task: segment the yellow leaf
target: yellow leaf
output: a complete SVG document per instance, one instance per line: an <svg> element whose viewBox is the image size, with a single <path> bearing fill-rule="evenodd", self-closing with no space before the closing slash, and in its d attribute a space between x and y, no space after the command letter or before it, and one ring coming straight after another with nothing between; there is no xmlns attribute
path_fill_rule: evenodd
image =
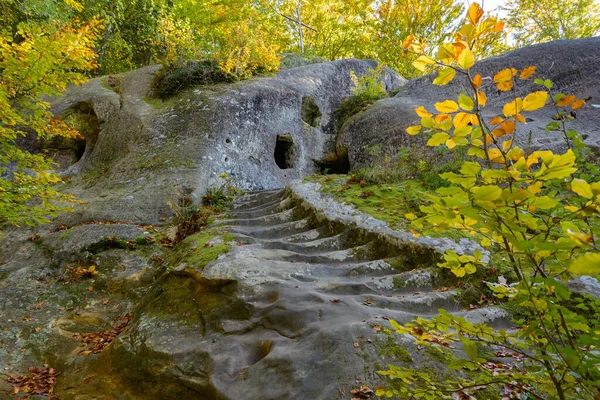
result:
<svg viewBox="0 0 600 400"><path fill-rule="evenodd" d="M530 193L535 194L533 195L540 193L542 189L542 183L543 182L539 181L534 184L530 185L527 189Z"/></svg>
<svg viewBox="0 0 600 400"><path fill-rule="evenodd" d="M568 106L573 103L576 99L576 96L570 95L568 96L564 96L559 99L557 103L556 101L556 105L560 107Z"/></svg>
<svg viewBox="0 0 600 400"><path fill-rule="evenodd" d="M410 35L404 40L403 44L403 48L406 50L408 50L411 46L414 41L415 38L414 35Z"/></svg>
<svg viewBox="0 0 600 400"><path fill-rule="evenodd" d="M474 55L468 47L466 47L460 54L458 58L458 64L462 69L466 70L470 68L474 65L475 61L475 59Z"/></svg>
<svg viewBox="0 0 600 400"><path fill-rule="evenodd" d="M507 134L512 134L515 130L515 123L509 120L505 120L501 125L501 127L506 133Z"/></svg>
<svg viewBox="0 0 600 400"><path fill-rule="evenodd" d="M454 136L458 138L462 138L465 137L470 134L473 128L470 126L465 126L454 130Z"/></svg>
<svg viewBox="0 0 600 400"><path fill-rule="evenodd" d="M481 107L485 107L485 106L487 102L487 98L486 94L482 91L478 91L477 94L477 96L478 102Z"/></svg>
<svg viewBox="0 0 600 400"><path fill-rule="evenodd" d="M458 98L458 103L459 105L463 110L470 111L474 108L474 103L472 99L467 95L461 93Z"/></svg>
<svg viewBox="0 0 600 400"><path fill-rule="evenodd" d="M585 100L578 100L574 102L573 102L571 106L572 109L575 110L582 108L585 104Z"/></svg>
<svg viewBox="0 0 600 400"><path fill-rule="evenodd" d="M481 75L477 74L473 79L473 84L477 90L482 84L482 79Z"/></svg>
<svg viewBox="0 0 600 400"><path fill-rule="evenodd" d="M451 44L445 44L441 45L438 51L438 59L443 60L454 59L456 55L456 51L455 47Z"/></svg>
<svg viewBox="0 0 600 400"><path fill-rule="evenodd" d="M471 114L471 124L477 126L479 126L480 125L478 117L476 114Z"/></svg>
<svg viewBox="0 0 600 400"><path fill-rule="evenodd" d="M571 185L571 190L581 196L588 199L594 197L590 184L584 180L575 178L572 182Z"/></svg>
<svg viewBox="0 0 600 400"><path fill-rule="evenodd" d="M484 11L478 3L474 2L470 5L470 6L468 10L467 17L468 21L473 25L477 25L484 13Z"/></svg>
<svg viewBox="0 0 600 400"><path fill-rule="evenodd" d="M430 57L423 55L419 57L413 62L413 66L418 70L424 72L426 69L427 65L431 65L435 64L435 61Z"/></svg>
<svg viewBox="0 0 600 400"><path fill-rule="evenodd" d="M515 114L513 117L516 121L522 123L526 123L526 119L520 114Z"/></svg>
<svg viewBox="0 0 600 400"><path fill-rule="evenodd" d="M524 98L522 108L523 111L534 111L543 107L544 107L548 96L548 93L545 91L538 91L529 94ZM519 113L520 111L516 112Z"/></svg>
<svg viewBox="0 0 600 400"><path fill-rule="evenodd" d="M439 71L437 76L433 81L432 83L436 85L442 86L447 84L454 79L454 78L456 74L456 70L450 67L448 67Z"/></svg>
<svg viewBox="0 0 600 400"><path fill-rule="evenodd" d="M462 112L460 112L456 114L456 115L453 122L456 129L464 127L468 125L471 121L471 114L466 113Z"/></svg>
<svg viewBox="0 0 600 400"><path fill-rule="evenodd" d="M456 147L456 143L454 139L448 139L445 144L450 149L454 149L452 148Z"/></svg>
<svg viewBox="0 0 600 400"><path fill-rule="evenodd" d="M442 124L447 123L447 122L452 120L452 119L451 115L447 114L439 114L435 116L435 122L438 124Z"/></svg>
<svg viewBox="0 0 600 400"><path fill-rule="evenodd" d="M502 142L502 148L505 152L506 151L512 146L513 141L511 140L504 140L506 141Z"/></svg>
<svg viewBox="0 0 600 400"><path fill-rule="evenodd" d="M508 81L506 81L498 83L497 84L496 86L498 90L503 91L508 91L512 89L514 85L512 80Z"/></svg>
<svg viewBox="0 0 600 400"><path fill-rule="evenodd" d="M497 117L493 117L490 121L491 126L492 125L496 125L501 124L504 120L505 119L499 116L495 116Z"/></svg>
<svg viewBox="0 0 600 400"><path fill-rule="evenodd" d="M451 100L446 100L446 101L435 103L434 105L437 111L447 113L452 113L458 111L458 107L459 108L457 103Z"/></svg>
<svg viewBox="0 0 600 400"><path fill-rule="evenodd" d="M406 132L410 135L415 135L421 132L422 126L420 125L414 125L416 126L411 126L406 129Z"/></svg>
<svg viewBox="0 0 600 400"><path fill-rule="evenodd" d="M493 78L494 82L499 83L508 81L512 80L513 77L516 76L517 70L513 68L507 68L497 73Z"/></svg>
<svg viewBox="0 0 600 400"><path fill-rule="evenodd" d="M536 67L534 66L530 66L524 69L523 69L520 75L520 79L527 79L531 77L535 72L536 71Z"/></svg>
<svg viewBox="0 0 600 400"><path fill-rule="evenodd" d="M506 117L510 117L519 113L523 110L523 101L521 98L517 98L511 102L504 105L503 109L503 113Z"/></svg>
<svg viewBox="0 0 600 400"><path fill-rule="evenodd" d="M84 6L77 1L73 0L64 0L65 3L70 6L77 11L80 12L84 9Z"/></svg>
<svg viewBox="0 0 600 400"><path fill-rule="evenodd" d="M445 142L449 139L449 135L447 133L443 132L439 132L435 134L428 140L427 145L430 146L438 146Z"/></svg>
<svg viewBox="0 0 600 400"><path fill-rule="evenodd" d="M505 135L506 135L506 133L503 129L499 128L497 129L492 130L491 134L496 138L499 138Z"/></svg>
<svg viewBox="0 0 600 400"><path fill-rule="evenodd" d="M574 206L565 206L564 209L571 212L576 212L580 209L578 207Z"/></svg>
<svg viewBox="0 0 600 400"><path fill-rule="evenodd" d="M414 110L419 117L424 118L430 117L433 115L427 111L424 107L425 106L420 106Z"/></svg>
<svg viewBox="0 0 600 400"><path fill-rule="evenodd" d="M493 28L493 30L495 33L499 33L500 32L504 29L505 25L505 22L501 21L501 22L496 23Z"/></svg>

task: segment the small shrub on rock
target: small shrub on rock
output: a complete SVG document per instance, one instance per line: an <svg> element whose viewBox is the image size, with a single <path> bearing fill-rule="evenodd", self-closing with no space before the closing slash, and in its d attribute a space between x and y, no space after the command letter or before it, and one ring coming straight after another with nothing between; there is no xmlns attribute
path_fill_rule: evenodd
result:
<svg viewBox="0 0 600 400"><path fill-rule="evenodd" d="M352 94L349 98L344 100L338 109L333 113L337 123L338 132L347 120L354 115L360 112L370 105L383 98L389 97L382 84L382 78L384 71L382 66L379 66L375 69L370 69L368 74L359 78L351 71L351 78L356 86L352 90Z"/></svg>
<svg viewBox="0 0 600 400"><path fill-rule="evenodd" d="M190 61L172 64L162 68L156 75L152 90L152 96L164 99L174 95L185 89L195 85L207 85L234 81L235 77L222 71L219 67L218 63L208 60Z"/></svg>

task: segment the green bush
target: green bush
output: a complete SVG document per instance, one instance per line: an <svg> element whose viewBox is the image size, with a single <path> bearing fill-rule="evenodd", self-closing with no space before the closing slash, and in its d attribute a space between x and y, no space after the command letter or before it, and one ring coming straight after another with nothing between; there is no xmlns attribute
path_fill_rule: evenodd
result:
<svg viewBox="0 0 600 400"><path fill-rule="evenodd" d="M165 66L156 75L152 90L152 96L164 99L174 95L179 92L189 87L196 85L207 85L226 82L232 82L236 79L232 75L225 73L220 69L218 63L208 60L201 61L190 61L183 63L178 63Z"/></svg>
<svg viewBox="0 0 600 400"><path fill-rule="evenodd" d="M336 121L337 132L339 132L347 120L354 115L362 111L370 105L381 99L390 96L383 87L381 80L384 72L382 67L375 69L370 69L369 74L357 78L353 71L350 75L356 86L352 91L352 95L347 99L343 100L342 104L334 111L334 117Z"/></svg>

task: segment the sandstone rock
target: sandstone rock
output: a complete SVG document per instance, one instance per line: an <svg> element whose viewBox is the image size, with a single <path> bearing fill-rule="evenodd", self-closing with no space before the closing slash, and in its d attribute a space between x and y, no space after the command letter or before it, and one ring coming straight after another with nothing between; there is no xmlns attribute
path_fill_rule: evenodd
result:
<svg viewBox="0 0 600 400"><path fill-rule="evenodd" d="M349 75L352 70L360 77L376 66L375 62L350 59L309 65L280 71L275 77L253 79L239 83L191 88L163 102L146 98L158 66L148 67L119 76L120 94L104 86L100 77L82 86L69 88L64 97L53 101L53 110L57 115L82 106L98 117L98 131L87 138L84 156L64 173L73 177L68 190L89 204L73 215L65 217L65 222L72 224L88 221L128 221L136 223L158 223L160 217L171 214L165 203L181 193L188 193L197 203L208 187L221 184L219 176L225 173L242 189L267 189L281 187L293 179L300 178L315 171L314 161L335 150L334 119L332 113L351 92L353 85ZM387 90L398 89L402 79L389 68L382 82Z"/></svg>
<svg viewBox="0 0 600 400"><path fill-rule="evenodd" d="M367 146L381 145L384 152L394 155L398 145L424 147L423 139L411 137L404 131L406 127L418 123L419 119L414 113L416 106L422 105L434 112L433 103L457 97L460 92L467 90L464 78L458 76L448 85L442 87L431 84L436 75L429 75L408 81L394 99L384 99L350 120L344 127L338 138L338 150L347 149L351 168L356 168L371 164L376 161L369 152ZM537 66L536 76L554 81L554 93L576 94L579 98L592 98L591 103L600 104L600 71L597 66L600 55L600 37L546 43L523 48L478 62L472 70L487 78L506 68L522 69L531 65ZM545 132L545 127L552 119L553 113L550 106L533 113L525 113L528 121L517 136L517 141L522 148L530 150L547 149L562 151L566 148L562 135L557 132ZM577 119L568 122L568 128L577 130L596 153L600 151L600 111L589 103L583 109L577 110ZM522 96L540 87L528 83L518 86L517 92L499 92L492 87L486 89L489 104L484 110L484 116L490 117L501 114L501 106L516 96Z"/></svg>

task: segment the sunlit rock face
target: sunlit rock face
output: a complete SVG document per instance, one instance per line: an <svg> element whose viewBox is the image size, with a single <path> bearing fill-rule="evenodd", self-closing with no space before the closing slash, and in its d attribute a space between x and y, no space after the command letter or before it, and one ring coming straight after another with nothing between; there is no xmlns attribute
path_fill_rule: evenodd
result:
<svg viewBox="0 0 600 400"><path fill-rule="evenodd" d="M147 67L120 76L118 93L106 85L103 78L94 79L83 86L70 88L63 97L53 103L53 112L62 115L69 115L85 106L97 120L96 130L86 136L85 153L63 173L73 177L71 190L81 199L88 202L87 208L72 216L76 221L91 220L120 220L154 223L167 212L166 203L177 191L189 193L197 202L210 186L219 185L221 174L227 174L239 188L247 190L281 188L291 181L316 172L315 162L335 150L335 119L333 112L350 93L354 85L350 77L351 70L359 77L377 67L377 62L349 59L315 64L280 71L276 76L228 84L198 86L187 89L164 101L148 98L158 67ZM384 89L396 90L405 80L387 68L382 78Z"/></svg>
<svg viewBox="0 0 600 400"><path fill-rule="evenodd" d="M493 76L504 68L514 68L520 71L529 66L536 66L535 77L551 80L554 85L551 92L576 95L579 99L588 99L586 105L572 114L572 118L567 121L567 129L577 130L587 144L597 155L600 151L600 70L597 63L600 58L600 37L583 39L556 41L518 49L505 54L480 61L473 68L473 72L484 77L484 90L489 100L482 114L488 118L502 114L502 106L516 97L522 97L533 91L545 89L529 80L525 81L517 79L515 89L508 92L499 92L494 85L489 85ZM466 81L459 75L447 86L432 85L435 74L408 81L394 98L381 100L365 111L353 117L344 127L338 138L338 147L347 150L351 168L367 166L377 162L367 150L381 144L381 151L395 155L399 146L411 147L415 146L427 151L424 138L409 136L405 130L408 126L418 124L420 120L413 110L423 104L429 111L435 111L433 103L449 99L455 100L461 92L468 93ZM563 152L567 147L561 132L546 132L547 125L557 113L551 105L534 112L523 113L528 123L519 126L515 138L520 147L530 151L545 149Z"/></svg>

